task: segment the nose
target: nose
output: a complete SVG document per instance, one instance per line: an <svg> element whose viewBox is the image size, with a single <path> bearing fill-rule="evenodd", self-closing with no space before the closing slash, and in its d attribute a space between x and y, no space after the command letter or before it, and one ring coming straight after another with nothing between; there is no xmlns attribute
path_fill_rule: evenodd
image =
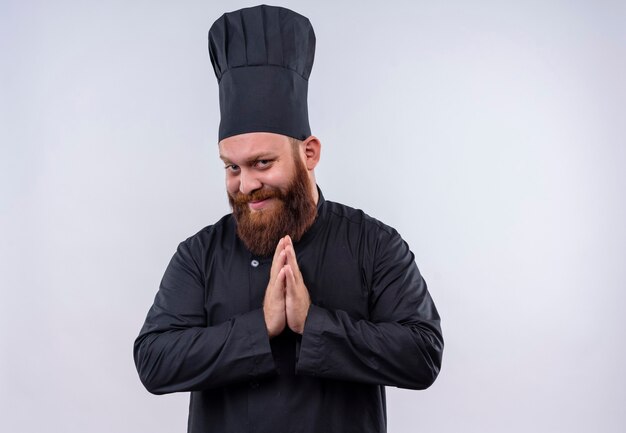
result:
<svg viewBox="0 0 626 433"><path fill-rule="evenodd" d="M262 184L254 174L246 170L242 170L240 174L239 191L244 194L249 194L262 187Z"/></svg>

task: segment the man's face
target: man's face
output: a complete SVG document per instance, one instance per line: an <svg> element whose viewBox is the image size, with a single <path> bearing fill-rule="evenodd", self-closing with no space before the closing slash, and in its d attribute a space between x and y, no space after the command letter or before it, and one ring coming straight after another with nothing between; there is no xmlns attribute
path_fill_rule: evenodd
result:
<svg viewBox="0 0 626 433"><path fill-rule="evenodd" d="M298 147L286 136L269 133L249 133L223 139L220 143L220 158L225 162L227 194L237 223L238 234L250 251L261 256L268 256L272 254L280 238L288 234L297 242L312 223L316 215L316 208L312 193L312 184Z"/></svg>

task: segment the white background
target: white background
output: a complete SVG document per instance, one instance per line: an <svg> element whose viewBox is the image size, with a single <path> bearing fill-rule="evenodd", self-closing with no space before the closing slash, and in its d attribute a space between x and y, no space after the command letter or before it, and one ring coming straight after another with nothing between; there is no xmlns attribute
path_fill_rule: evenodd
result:
<svg viewBox="0 0 626 433"><path fill-rule="evenodd" d="M626 182L626 7L619 1L538 1L508 2L483 0L471 2L394 1L364 2L286 1L282 4L309 17L317 34L317 53L309 87L310 125L324 145L317 177L327 199L358 207L397 229L410 244L440 312L446 343L443 368L437 383L427 391L388 390L389 432L622 432L626 430L626 338L625 332ZM154 296L164 269L179 242L228 212L216 143L218 121L217 85L207 53L207 29L223 12L254 4L240 1L7 1L0 2L0 255L0 432L172 433L186 431L188 395L152 396L140 385L132 359L132 345Z"/></svg>

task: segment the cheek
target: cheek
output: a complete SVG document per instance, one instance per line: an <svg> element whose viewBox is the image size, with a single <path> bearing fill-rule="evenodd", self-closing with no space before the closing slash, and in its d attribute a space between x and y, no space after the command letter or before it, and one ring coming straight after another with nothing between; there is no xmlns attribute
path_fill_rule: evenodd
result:
<svg viewBox="0 0 626 433"><path fill-rule="evenodd" d="M264 184L283 190L287 189L292 180L294 175L292 167L280 167L280 169L274 170L266 174L262 180Z"/></svg>
<svg viewBox="0 0 626 433"><path fill-rule="evenodd" d="M237 193L239 190L239 182L237 179L227 175L225 181L226 189L228 193L232 195L233 194Z"/></svg>

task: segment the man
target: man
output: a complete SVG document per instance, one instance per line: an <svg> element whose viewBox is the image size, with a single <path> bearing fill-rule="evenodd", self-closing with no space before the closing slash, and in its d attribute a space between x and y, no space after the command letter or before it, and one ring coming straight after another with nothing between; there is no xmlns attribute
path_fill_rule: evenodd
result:
<svg viewBox="0 0 626 433"><path fill-rule="evenodd" d="M188 432L386 432L385 385L417 389L429 387L439 372L443 347L438 314L410 251L395 230L357 210L325 200L316 184L314 170L320 158L321 142L310 133L306 103L308 80L313 61L315 36L307 18L283 8L260 6L227 13L215 22L209 33L210 57L219 82L221 118L219 134L219 154L225 165L227 193L233 212L180 244L168 267L134 348L135 361L142 383L154 394L191 391Z"/></svg>

